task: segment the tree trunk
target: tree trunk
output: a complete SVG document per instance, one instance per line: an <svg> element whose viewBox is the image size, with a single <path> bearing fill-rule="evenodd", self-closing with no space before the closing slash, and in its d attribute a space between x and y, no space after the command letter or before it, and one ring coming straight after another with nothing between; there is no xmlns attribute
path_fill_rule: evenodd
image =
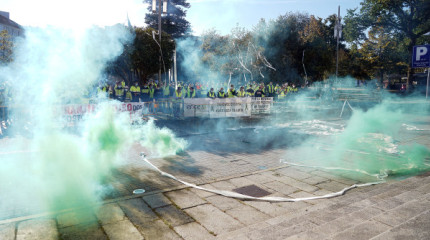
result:
<svg viewBox="0 0 430 240"><path fill-rule="evenodd" d="M408 47L409 54L409 59L407 79L406 86L406 91L410 90L409 89L409 83L412 82L412 78L414 73L415 73L415 69L413 68L412 67L412 56L413 48L416 44L417 38L414 36L415 37L411 37L411 42Z"/></svg>

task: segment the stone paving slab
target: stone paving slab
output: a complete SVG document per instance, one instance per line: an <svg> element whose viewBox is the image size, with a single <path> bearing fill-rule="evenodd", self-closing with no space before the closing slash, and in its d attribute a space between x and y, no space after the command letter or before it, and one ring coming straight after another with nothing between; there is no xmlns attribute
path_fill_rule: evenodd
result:
<svg viewBox="0 0 430 240"><path fill-rule="evenodd" d="M105 233L101 226L97 223L84 223L86 224L79 225L75 225L70 227L62 228L59 229L60 235L60 239L67 240L84 240L88 239L101 240L107 240L108 238Z"/></svg>
<svg viewBox="0 0 430 240"><path fill-rule="evenodd" d="M110 240L125 240L123 239L132 240L141 240L145 239L143 237L133 224L128 220L123 220L121 221L104 225L103 224L103 228Z"/></svg>
<svg viewBox="0 0 430 240"><path fill-rule="evenodd" d="M154 194L146 196L143 197L143 199L150 207L154 209L155 208L167 206L172 204L172 202L161 193L157 193L159 194Z"/></svg>
<svg viewBox="0 0 430 240"><path fill-rule="evenodd" d="M410 219L410 220L391 229L371 239L377 240L390 239L416 239L425 240L429 239L430 233L430 211L427 211L414 218Z"/></svg>
<svg viewBox="0 0 430 240"><path fill-rule="evenodd" d="M187 189L184 189L184 190L169 192L165 194L168 198L172 200L176 205L183 209L184 209L204 204L206 203L206 201Z"/></svg>
<svg viewBox="0 0 430 240"><path fill-rule="evenodd" d="M243 225L233 218L211 205L205 204L206 205L201 205L191 208L185 210L188 214L201 224L207 229L217 235L223 232L227 231L232 231L243 227Z"/></svg>
<svg viewBox="0 0 430 240"><path fill-rule="evenodd" d="M258 210L247 205L243 205L228 210L224 212L226 213L245 225L253 225L251 224L262 222L270 218L270 216L259 211Z"/></svg>
<svg viewBox="0 0 430 240"><path fill-rule="evenodd" d="M36 220L31 220L20 222L17 227L16 239L19 240L54 240L58 239L58 233L55 219L34 219Z"/></svg>
<svg viewBox="0 0 430 240"><path fill-rule="evenodd" d="M15 223L10 223L8 224L4 224L0 225L0 239L3 240L14 240L15 238L15 227L16 229Z"/></svg>
<svg viewBox="0 0 430 240"><path fill-rule="evenodd" d="M208 240L215 239L215 236L214 236L207 231L207 229L206 229L199 224L195 222L191 222L193 223L190 223L175 227L174 229L183 239L188 240L199 240L206 239Z"/></svg>
<svg viewBox="0 0 430 240"><path fill-rule="evenodd" d="M123 211L121 209L118 204L114 203L110 204L107 204L103 205L98 209L96 209L96 216L103 226L104 225L121 221L125 220L125 215Z"/></svg>
<svg viewBox="0 0 430 240"><path fill-rule="evenodd" d="M381 233L386 231L391 228L389 226L379 222L371 220L344 231L335 235L334 235L332 239L337 240L351 239L352 240L369 239L380 234Z"/></svg>
<svg viewBox="0 0 430 240"><path fill-rule="evenodd" d="M79 209L81 210L66 212L67 213L62 213L58 215L57 216L58 227L60 228L71 227L69 226L79 225L85 223L90 223L98 221L93 213L92 209L84 209L86 210Z"/></svg>
<svg viewBox="0 0 430 240"><path fill-rule="evenodd" d="M161 218L168 222L169 225L174 227L182 225L193 222L194 220L189 216L179 209L172 205L168 205L168 206L161 207L156 209L155 210Z"/></svg>

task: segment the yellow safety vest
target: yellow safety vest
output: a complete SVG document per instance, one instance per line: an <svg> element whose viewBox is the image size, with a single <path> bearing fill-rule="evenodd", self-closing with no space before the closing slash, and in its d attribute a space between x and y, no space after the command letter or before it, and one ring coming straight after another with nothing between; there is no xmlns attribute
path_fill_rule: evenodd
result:
<svg viewBox="0 0 430 240"><path fill-rule="evenodd" d="M150 98L154 98L154 94L155 90L154 88L150 88L149 90Z"/></svg>
<svg viewBox="0 0 430 240"><path fill-rule="evenodd" d="M241 92L240 90L237 95L239 97L245 97L246 93L245 91Z"/></svg>
<svg viewBox="0 0 430 240"><path fill-rule="evenodd" d="M210 92L208 93L210 98L214 98L215 96L215 92Z"/></svg>
<svg viewBox="0 0 430 240"><path fill-rule="evenodd" d="M193 95L192 93L191 97L190 96L191 92L192 91L188 90L188 96L187 94L188 98L194 98L195 98L195 95L196 91L193 91Z"/></svg>
<svg viewBox="0 0 430 240"><path fill-rule="evenodd" d="M150 90L149 87L143 87L141 91L143 92L141 93L148 94Z"/></svg>
<svg viewBox="0 0 430 240"><path fill-rule="evenodd" d="M138 86L133 86L130 88L130 92L134 93L139 92L140 92L140 87Z"/></svg>
<svg viewBox="0 0 430 240"><path fill-rule="evenodd" d="M170 90L169 86L165 87L163 89L163 95L165 96L169 96L170 94Z"/></svg>
<svg viewBox="0 0 430 240"><path fill-rule="evenodd" d="M232 89L228 90L228 98L232 98L236 96L233 95L234 88L232 92L231 90Z"/></svg>
<svg viewBox="0 0 430 240"><path fill-rule="evenodd" d="M125 101L131 101L132 100L132 96L131 92L127 91L129 92L126 92L125 99Z"/></svg>

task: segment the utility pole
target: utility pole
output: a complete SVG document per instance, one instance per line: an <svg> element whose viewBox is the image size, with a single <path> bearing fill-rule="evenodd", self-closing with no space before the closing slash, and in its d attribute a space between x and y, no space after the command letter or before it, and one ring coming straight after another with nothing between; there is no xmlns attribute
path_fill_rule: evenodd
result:
<svg viewBox="0 0 430 240"><path fill-rule="evenodd" d="M342 34L342 29L340 13L340 6L338 6L338 14L335 27L335 37L337 38L336 53L336 83L338 79L338 74L339 58L338 54L339 50L339 40Z"/></svg>
<svg viewBox="0 0 430 240"><path fill-rule="evenodd" d="M167 0L152 0L152 9L153 13L157 13L157 1L158 1L158 30L159 40L158 42L160 46L159 66L159 70L158 79L161 84L161 80L162 62L162 58L161 54L162 54L161 48L162 34L162 13L167 13Z"/></svg>
<svg viewBox="0 0 430 240"><path fill-rule="evenodd" d="M159 43L161 47L162 34L161 29L162 24L161 26L162 6L162 0L159 0L158 9L158 25ZM161 79L162 63L162 59L161 52L160 50L159 63L159 71L158 78L159 84L161 83Z"/></svg>

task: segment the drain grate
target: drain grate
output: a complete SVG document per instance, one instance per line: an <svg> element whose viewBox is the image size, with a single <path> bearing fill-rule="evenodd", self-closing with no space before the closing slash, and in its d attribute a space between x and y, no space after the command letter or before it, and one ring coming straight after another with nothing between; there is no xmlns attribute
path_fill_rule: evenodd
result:
<svg viewBox="0 0 430 240"><path fill-rule="evenodd" d="M248 186L241 187L239 188L233 189L233 191L238 193L254 197L262 197L270 195L271 193L255 185L250 185Z"/></svg>

